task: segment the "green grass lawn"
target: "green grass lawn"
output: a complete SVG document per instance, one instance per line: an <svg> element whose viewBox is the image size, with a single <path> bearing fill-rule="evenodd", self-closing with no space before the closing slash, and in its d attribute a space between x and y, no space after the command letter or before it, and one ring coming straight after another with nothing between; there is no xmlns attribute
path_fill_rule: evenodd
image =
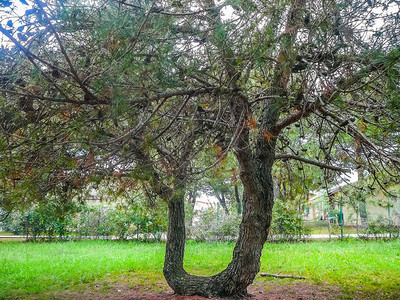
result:
<svg viewBox="0 0 400 300"><path fill-rule="evenodd" d="M310 234L329 234L329 229L328 226L324 226L326 227L312 227L310 228L311 230ZM363 233L361 229L357 233L357 228L352 226L344 226L343 231L344 235L351 234ZM335 226L331 228L331 232L330 233L333 235L339 235L340 233L340 228L339 226Z"/></svg>
<svg viewBox="0 0 400 300"><path fill-rule="evenodd" d="M0 298L24 297L30 294L41 294L51 291L57 291L69 289L77 290L91 287L96 282L105 282L110 279L119 280L130 277L130 284L154 285L162 280L162 272L165 244L109 241L77 241L79 242L47 243L32 243L10 242L0 243ZM314 283L322 282L338 286L351 297L359 290L368 296L383 291L389 295L396 295L400 290L400 240L384 241L366 241L347 240L343 241L317 242L290 244L266 244L262 257L261 272L278 273L306 276L308 280ZM186 251L185 267L189 272L199 275L210 275L222 270L230 260L234 243L203 243L189 242ZM272 279L258 278L257 282L262 283Z"/></svg>
<svg viewBox="0 0 400 300"><path fill-rule="evenodd" d="M378 294L384 292L390 295L400 295L400 240L384 241L381 240L375 241L350 240L341 241L319 242L292 244L266 244L263 252L261 269L273 273L282 272L282 274L291 274L304 276L316 283L325 282L342 287L347 294L354 295L358 291L368 295Z"/></svg>

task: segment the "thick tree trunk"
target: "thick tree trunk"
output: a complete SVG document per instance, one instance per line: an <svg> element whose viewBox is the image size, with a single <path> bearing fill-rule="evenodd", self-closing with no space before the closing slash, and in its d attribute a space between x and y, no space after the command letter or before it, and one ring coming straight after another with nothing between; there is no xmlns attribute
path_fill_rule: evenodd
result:
<svg viewBox="0 0 400 300"><path fill-rule="evenodd" d="M244 186L242 223L240 227L239 236L233 252L233 257L227 268L220 273L210 277L201 277L190 275L185 271L183 266L185 242L185 223L184 198L183 193L175 193L169 204L169 224L164 267L164 275L171 288L177 293L183 295L198 295L206 297L225 296L242 296L247 294L247 288L253 281L260 269L260 262L263 246L267 238L272 216L273 198L273 184L271 171L274 160L274 142L270 142L259 139L256 154L252 153L248 148L241 147L241 143L245 143L246 135L238 144L237 156L240 167L240 175Z"/></svg>

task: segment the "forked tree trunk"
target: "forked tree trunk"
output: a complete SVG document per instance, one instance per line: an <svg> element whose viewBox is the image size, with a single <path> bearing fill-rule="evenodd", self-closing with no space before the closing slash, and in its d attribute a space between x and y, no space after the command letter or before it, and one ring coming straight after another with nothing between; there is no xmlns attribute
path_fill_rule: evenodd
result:
<svg viewBox="0 0 400 300"><path fill-rule="evenodd" d="M271 170L274 159L274 143L263 143L268 146L257 147L262 151L257 151L256 156L248 150L238 151L237 155L241 171L240 175L244 186L242 223L240 227L239 236L233 252L232 260L224 271L211 277L201 277L188 274L183 267L185 243L185 222L184 199L183 193L175 193L169 203L169 222L164 269L164 275L169 285L177 294L186 295L198 295L206 297L225 296L240 296L247 295L247 288L253 281L260 269L260 260L263 247L267 237L272 216L273 198L273 183L271 175Z"/></svg>
<svg viewBox="0 0 400 300"><path fill-rule="evenodd" d="M169 285L176 293L184 295L198 295L208 297L223 296L240 296L247 295L247 288L253 281L260 269L260 262L263 246L267 238L272 216L272 210L274 202L273 182L271 174L272 168L275 158L276 137L279 132L276 127L280 112L279 101L266 102L263 108L257 138L252 141L246 122L251 116L247 100L242 98L240 94L235 94L230 100L230 107L233 124L243 124L235 142L234 151L240 167L240 178L244 187L243 198L243 211L238 240L234 249L232 260L222 272L210 277L199 277L188 274L183 267L185 241L184 212L184 198L183 193L176 193L180 197L174 197L169 204L169 223L164 270L164 275ZM278 62L272 82L272 86L278 87L276 93L285 96L283 92L289 79L291 65L283 63L296 52L291 51L298 28L293 24L303 4L303 0L296 0L290 10L285 31L286 36L278 57ZM228 63L227 70L231 78L236 78L237 72Z"/></svg>

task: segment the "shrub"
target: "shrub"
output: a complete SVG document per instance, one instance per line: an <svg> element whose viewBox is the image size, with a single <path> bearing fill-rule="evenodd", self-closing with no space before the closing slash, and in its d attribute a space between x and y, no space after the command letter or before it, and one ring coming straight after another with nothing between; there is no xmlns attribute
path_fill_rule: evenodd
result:
<svg viewBox="0 0 400 300"><path fill-rule="evenodd" d="M371 236L376 238L380 237L385 236L389 234L393 237L399 237L400 233L400 226L398 226L394 225L393 220L390 219L386 217L379 216L379 217L374 220L370 220L368 223L366 228L362 233L368 236Z"/></svg>
<svg viewBox="0 0 400 300"><path fill-rule="evenodd" d="M205 210L197 211L194 216L193 225L187 226L188 232L188 237L194 239L201 241L229 241L234 240L237 238L239 230L239 226L242 216L233 211L228 215L224 213L219 213L212 209L207 209Z"/></svg>
<svg viewBox="0 0 400 300"><path fill-rule="evenodd" d="M115 226L110 220L109 214L110 214L113 208L108 205L98 205L92 206L84 205L76 219L76 234L80 237L94 236L95 237L108 237L114 235L115 230Z"/></svg>
<svg viewBox="0 0 400 300"><path fill-rule="evenodd" d="M220 241L235 240L238 235L241 216L235 211L231 211L229 215L215 211L215 210L211 208L209 209L195 212L195 215L193 221L193 225L187 226L188 230L188 237L194 239L201 241ZM270 229L269 239L275 241L297 241L303 239L312 232L310 228L306 227L301 215L294 211L287 209L282 202L277 202L274 208L273 214L273 218Z"/></svg>
<svg viewBox="0 0 400 300"><path fill-rule="evenodd" d="M60 211L60 207L55 203L47 202L46 204L42 204L23 212L13 212L1 225L2 230L9 231L16 235L29 235L34 241L41 235L51 238L58 236L60 240L72 235L80 238L89 236L100 238L107 238L116 237L120 239L126 239L133 236L146 239L150 238L161 239L161 233L165 231L167 227L166 215L160 209L153 211L147 207L142 203L136 203L128 207L108 204L74 206Z"/></svg>
<svg viewBox="0 0 400 300"><path fill-rule="evenodd" d="M270 229L269 238L270 240L279 241L296 241L304 239L308 235L310 234L311 230L310 228L306 227L301 214L299 214L296 210L292 210L286 207L284 203L280 201L276 201L273 212L273 217Z"/></svg>
<svg viewBox="0 0 400 300"><path fill-rule="evenodd" d="M161 233L165 231L167 227L166 215L158 211L153 211L144 204L139 202L128 207L120 205L104 204L84 206L76 219L76 234L81 237L92 236L105 238L116 237L120 239L125 239L132 237L146 239L150 238L161 239Z"/></svg>
<svg viewBox="0 0 400 300"><path fill-rule="evenodd" d="M61 240L70 234L68 227L72 224L71 220L72 216L71 213L65 213L61 216L52 208L52 204L47 203L45 204L41 204L22 212L17 211L10 214L6 220L2 222L2 226L3 230L9 231L16 235L30 235L32 240L36 240L41 235L51 238L58 236Z"/></svg>

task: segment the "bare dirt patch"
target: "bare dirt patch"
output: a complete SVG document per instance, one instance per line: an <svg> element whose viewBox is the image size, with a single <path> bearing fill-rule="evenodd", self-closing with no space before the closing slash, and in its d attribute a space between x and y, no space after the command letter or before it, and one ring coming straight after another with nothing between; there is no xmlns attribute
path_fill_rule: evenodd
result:
<svg viewBox="0 0 400 300"><path fill-rule="evenodd" d="M104 291L100 287L88 288L81 292L75 291L65 291L54 294L48 295L48 298L57 299L63 299L84 300L88 299L111 300L156 300L160 299L171 300L204 300L209 298L197 296L183 296L174 294L172 290L163 284L157 287L151 287L138 285L130 288L126 283L118 283ZM274 281L268 281L270 282L258 283L249 287L248 291L251 296L244 298L250 300L272 300L283 299L287 300L294 299L298 300L303 299L338 299L342 294L339 288L327 285L314 285L308 282L295 282L287 284L279 284ZM220 298L214 297L213 300L222 299L238 299L236 298Z"/></svg>

